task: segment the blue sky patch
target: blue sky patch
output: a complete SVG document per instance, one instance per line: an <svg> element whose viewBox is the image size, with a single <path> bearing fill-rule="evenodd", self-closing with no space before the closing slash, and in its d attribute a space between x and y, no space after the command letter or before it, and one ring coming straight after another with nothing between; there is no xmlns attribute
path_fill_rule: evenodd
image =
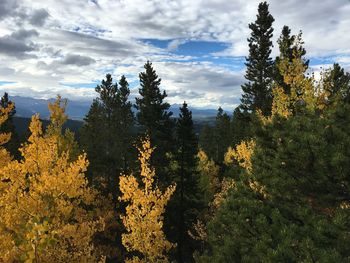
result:
<svg viewBox="0 0 350 263"><path fill-rule="evenodd" d="M17 82L5 81L0 81L0 86L8 85L9 84L13 84Z"/></svg>
<svg viewBox="0 0 350 263"><path fill-rule="evenodd" d="M62 82L58 83L63 86L68 86L74 88L94 88L99 84L101 83L97 81L96 82L84 83L76 83Z"/></svg>

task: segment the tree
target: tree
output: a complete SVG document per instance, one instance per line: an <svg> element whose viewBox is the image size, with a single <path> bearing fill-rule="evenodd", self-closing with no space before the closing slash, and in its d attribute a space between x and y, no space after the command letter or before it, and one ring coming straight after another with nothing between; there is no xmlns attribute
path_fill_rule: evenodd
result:
<svg viewBox="0 0 350 263"><path fill-rule="evenodd" d="M215 133L216 145L216 157L214 160L221 165L224 159L224 155L228 147L231 145L232 137L230 126L230 119L229 115L225 112L223 110L220 106L216 117Z"/></svg>
<svg viewBox="0 0 350 263"><path fill-rule="evenodd" d="M12 159L12 158L10 154L3 146L4 145L11 139L11 133L7 132L1 132L0 135L0 168L1 168L9 163ZM8 105L8 107L0 107L0 129L8 119L14 107L14 104L10 104L12 105Z"/></svg>
<svg viewBox="0 0 350 263"><path fill-rule="evenodd" d="M245 78L249 81L242 86L243 93L240 107L243 109L251 112L260 109L265 116L269 115L271 112L272 92L271 94L274 64L270 55L271 54L273 30L272 25L274 19L269 12L267 2L259 3L257 19L254 23L249 24L249 28L252 30L251 36L248 40L249 46L249 55L246 59L246 64L247 68Z"/></svg>
<svg viewBox="0 0 350 263"><path fill-rule="evenodd" d="M133 105L129 100L130 91L128 82L123 74L119 81L119 87L118 98L120 105L120 110L119 121L121 129L119 129L119 136L121 139L121 143L120 148L123 161L123 170L124 172L128 171L131 165L131 161L135 155L133 151L132 143L134 138L133 134L134 122L134 115L132 109Z"/></svg>
<svg viewBox="0 0 350 263"><path fill-rule="evenodd" d="M165 170L169 163L169 158L167 158L167 153L173 152L173 122L171 119L172 114L169 110L170 105L163 101L167 96L166 91L160 92L160 86L161 80L156 73L152 66L152 63L148 62L144 66L145 71L139 74L141 88L139 89L140 97L136 99L136 104L135 106L138 111L136 115L139 126L142 134L147 134L150 138L152 145L154 145L156 149L153 157L152 158L152 163L160 175L159 178L161 184L167 185L169 179L166 171Z"/></svg>
<svg viewBox="0 0 350 263"><path fill-rule="evenodd" d="M285 81L283 72L281 72L281 64L292 64L294 59L299 59L303 62L304 74L308 68L309 60L305 60L306 51L303 46L304 42L302 40L302 32L300 31L298 35L290 35L291 31L288 26L284 26L281 35L278 40L279 49L280 53L276 58L275 63L274 85L283 88L284 93L289 95L291 92L291 87Z"/></svg>
<svg viewBox="0 0 350 263"><path fill-rule="evenodd" d="M139 159L141 167L140 173L142 184L138 181L136 177L132 175L124 175L120 177L120 190L122 194L120 200L128 203L125 215L121 217L127 233L122 235L122 243L129 252L135 251L142 254L139 256L135 256L125 262L169 262L166 253L175 246L167 240L162 229L163 225L163 215L165 207L175 190L175 185L168 186L163 193L154 182L155 176L155 169L150 166L150 159L154 149L151 147L149 138L147 138L139 149Z"/></svg>
<svg viewBox="0 0 350 263"><path fill-rule="evenodd" d="M201 130L199 136L199 146L202 150L210 159L214 159L217 155L217 150L215 138L215 125L214 127L207 124L205 124Z"/></svg>
<svg viewBox="0 0 350 263"><path fill-rule="evenodd" d="M292 48L292 58L284 57L279 60L277 65L279 73L283 78L283 83L280 87L277 82L273 89L273 98L271 114L274 115L278 114L287 117L291 115L294 115L298 112L302 112L305 108L309 111L316 111L319 107L319 101L320 97L316 87L315 87L313 78L305 75L308 65L307 61L302 57L305 52L302 46L303 42L301 33L295 37Z"/></svg>
<svg viewBox="0 0 350 263"><path fill-rule="evenodd" d="M65 135L61 133L63 121L67 118L64 114L64 107L60 107L60 97L55 103L50 105L51 117L51 123L44 133L42 129L42 125L38 115L33 116L29 129L31 134L28 140L20 149L22 157L21 161L14 160L9 162L4 166L0 168L0 211L1 215L0 224L0 260L6 262L20 261L33 262L95 262L102 258L98 250L93 243L93 235L103 230L105 211L100 214L96 210L90 211L87 207L91 208L99 204L98 193L89 187L84 173L87 169L88 161L85 154L81 154L72 160L72 145L64 144Z"/></svg>
<svg viewBox="0 0 350 263"><path fill-rule="evenodd" d="M247 111L243 111L238 107L236 107L233 113L231 120L230 128L231 130L231 141L230 146L234 146L238 144L243 140L248 139L251 135L252 134L251 127L250 115Z"/></svg>
<svg viewBox="0 0 350 263"><path fill-rule="evenodd" d="M230 190L228 198L224 201L213 219L208 225L208 239L209 247L204 255L198 258L198 262L255 262L257 258L263 262L345 262L349 260L350 255L347 248L350 243L350 239L348 234L350 213L349 172L349 157L347 150L350 143L348 105L340 105L335 112L326 115L322 118L311 112L286 118L275 116L271 122L262 126L256 138L256 145L251 160L251 170L241 175L237 181L235 188ZM250 187L253 180L261 189Z"/></svg>
<svg viewBox="0 0 350 263"><path fill-rule="evenodd" d="M209 158L203 150L199 150L198 155L198 166L197 168L200 175L199 184L199 186L203 194L203 198L205 203L208 204L213 200L215 193L217 193L219 189L220 185L219 172L220 168L213 160Z"/></svg>
<svg viewBox="0 0 350 263"><path fill-rule="evenodd" d="M325 90L328 104L340 103L344 101L348 103L350 102L350 75L348 72L344 72L344 70L338 63L334 63L332 68L326 71L323 77L323 89Z"/></svg>
<svg viewBox="0 0 350 263"><path fill-rule="evenodd" d="M131 108L132 106L128 99L130 93L125 76L122 76L119 82L120 86L117 83L113 84L113 80L111 75L107 74L105 80L102 80L101 85L96 86L96 92L100 95L93 102L85 119L85 124L82 130L82 144L88 155L91 162L90 176L92 181L98 182L102 177L107 183L106 194L112 194L116 202L118 191L114 190L118 188L118 174L128 169L132 159L131 150L133 137L132 133L134 118Z"/></svg>
<svg viewBox="0 0 350 263"><path fill-rule="evenodd" d="M0 129L0 132L9 133L11 133L11 140L8 141L4 146L10 153L12 155L18 159L19 155L18 149L20 145L20 143L18 135L15 129L15 127L13 123L13 118L16 113L16 109L14 103L9 99L8 95L9 94L5 92L0 101L0 108L6 109L6 108L10 107L13 109L9 112L7 120L3 123L3 124Z"/></svg>
<svg viewBox="0 0 350 263"><path fill-rule="evenodd" d="M192 254L195 248L196 244L192 238L188 235L188 231L191 229L203 207L200 189L198 183L199 175L197 169L198 138L195 134L192 117L192 112L188 109L188 105L185 101L180 109L179 119L178 117L175 130L176 146L176 151L174 155L176 166L174 170L174 181L177 185L177 189L167 209L166 218L169 238L177 243L177 254L176 256L177 262L193 262Z"/></svg>

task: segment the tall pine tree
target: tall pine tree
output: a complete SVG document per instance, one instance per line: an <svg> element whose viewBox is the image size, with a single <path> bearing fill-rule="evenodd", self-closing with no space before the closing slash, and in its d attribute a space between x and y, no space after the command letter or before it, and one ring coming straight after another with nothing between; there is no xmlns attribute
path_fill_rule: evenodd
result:
<svg viewBox="0 0 350 263"><path fill-rule="evenodd" d="M173 112L169 111L170 105L163 100L168 96L165 91L161 92L160 87L161 81L153 67L151 62L148 61L144 66L145 71L139 74L141 88L139 90L140 97L136 99L136 104L135 106L138 111L136 115L138 124L139 124L142 136L146 134L150 137L151 143L155 147L155 151L151 161L158 173L161 187L169 183L169 179L166 173L167 165L169 161L167 154L173 152L173 128L174 124L171 118Z"/></svg>
<svg viewBox="0 0 350 263"><path fill-rule="evenodd" d="M131 109L132 105L128 100L129 92L128 84L124 76L120 79L120 87L114 82L111 75L107 74L105 80L102 80L101 85L96 86L96 92L100 95L93 102L89 111L85 119L85 124L82 130L82 142L83 146L87 152L91 164L89 169L90 175L93 180L102 178L107 185L106 192L113 194L115 201L118 194L115 190L118 188L118 175L126 169L131 161L130 150L132 147L132 133L134 118Z"/></svg>
<svg viewBox="0 0 350 263"><path fill-rule="evenodd" d="M350 75L348 72L344 72L344 70L338 63L334 63L332 68L327 71L326 72L323 81L323 87L326 92L327 92L327 96L328 104L333 104L337 102L346 101L344 102L350 103Z"/></svg>
<svg viewBox="0 0 350 263"><path fill-rule="evenodd" d="M192 255L196 245L195 241L188 235L188 233L195 221L202 207L201 196L198 183L199 175L197 169L198 138L195 134L192 117L192 112L188 109L188 105L185 101L180 109L180 113L176 125L176 131L175 129L177 151L175 153L175 158L177 165L175 171L175 176L174 181L176 182L177 186L173 200L170 201L168 212L168 221L171 228L169 237L172 237L177 244L177 254L176 256L177 262L192 262L193 260Z"/></svg>
<svg viewBox="0 0 350 263"><path fill-rule="evenodd" d="M259 3L257 19L254 23L249 24L249 28L251 29L251 36L248 40L249 44L249 55L246 59L246 64L247 68L245 77L248 81L242 87L243 93L241 101L241 108L244 110L253 111L260 109L264 115L269 115L271 111L272 95L271 90L274 67L272 58L270 57L271 49L273 45L271 39L273 35L273 31L272 24L274 20L268 9L269 5L265 2Z"/></svg>

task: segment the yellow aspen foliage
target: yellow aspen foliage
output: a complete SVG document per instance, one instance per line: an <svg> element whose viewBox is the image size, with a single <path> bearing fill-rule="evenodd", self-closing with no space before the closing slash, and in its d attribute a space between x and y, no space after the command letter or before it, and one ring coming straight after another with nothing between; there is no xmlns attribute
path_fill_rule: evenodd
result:
<svg viewBox="0 0 350 263"><path fill-rule="evenodd" d="M151 147L149 138L146 138L138 149L141 168L140 174L142 183L137 180L135 176L131 175L122 175L120 178L120 190L122 194L120 200L128 203L125 215L121 217L127 233L122 235L122 242L127 251L133 252L134 251L142 254L142 258L136 256L125 261L128 262L169 262L166 255L175 245L171 243L167 240L163 231L163 215L165 211L165 207L175 190L175 185L171 185L163 192L156 186L154 181L155 173L155 169L151 167L149 163L154 149Z"/></svg>
<svg viewBox="0 0 350 263"><path fill-rule="evenodd" d="M214 199L211 206L212 206L212 208L217 210L225 199L226 199L230 190L235 188L236 186L236 185L235 181L231 178L224 178L221 183L221 188L219 192L214 195Z"/></svg>
<svg viewBox="0 0 350 263"><path fill-rule="evenodd" d="M272 90L273 96L272 108L271 115L272 117L277 115L280 116L287 118L292 115L292 111L291 98L284 92L283 88L277 86Z"/></svg>
<svg viewBox="0 0 350 263"><path fill-rule="evenodd" d="M103 230L104 222L91 208L98 198L97 192L89 187L84 173L89 165L85 154L79 155L75 160L71 161L69 155L69 151L61 151L59 138L58 134L44 133L39 116L35 115L32 119L29 127L31 134L28 140L20 149L22 157L21 161L14 160L0 168L0 262L97 262L101 257L97 255L92 240L93 236L98 232ZM55 118L62 118L63 111L60 111Z"/></svg>
<svg viewBox="0 0 350 263"><path fill-rule="evenodd" d="M48 103L48 107L50 114L50 123L46 131L46 136L54 136L57 138L58 142L59 149L58 149L60 153L65 152L69 152L69 156L70 156L72 160L77 158L79 154L79 147L74 137L74 133L67 129L65 131L62 135L63 124L67 121L68 117L65 112L67 105L67 100L62 98L58 95L54 103Z"/></svg>
<svg viewBox="0 0 350 263"><path fill-rule="evenodd" d="M277 86L273 90L272 116L277 115L289 117L297 107L305 105L306 109L313 111L317 108L317 91L315 87L313 78L305 76L307 68L302 58L302 43L301 33L299 33L294 42L293 57L291 62L288 58L282 58L278 63L277 67L283 77L286 84L290 86L290 93L286 94L282 88Z"/></svg>
<svg viewBox="0 0 350 263"><path fill-rule="evenodd" d="M199 186L203 192L204 194L204 200L208 203L212 201L216 192L220 189L219 171L220 169L218 165L216 165L214 161L208 158L207 154L201 149L200 149L197 155L198 159L197 171L198 170L200 175L199 182Z"/></svg>
<svg viewBox="0 0 350 263"><path fill-rule="evenodd" d="M235 160L238 164L238 165L245 169L250 173L252 169L252 167L251 158L254 151L255 144L255 140L250 140L248 141L243 141L239 144L238 144L234 150L232 147L227 148L229 149L228 150L225 155L224 161L226 165L232 164Z"/></svg>
<svg viewBox="0 0 350 263"><path fill-rule="evenodd" d="M248 177L252 172L252 168L253 168L251 159L254 152L254 148L256 147L256 143L253 139L248 141L243 141L234 148L229 147L227 152L226 152L224 161L227 166L235 162L240 166L246 170ZM267 196L265 188L255 181L250 177L249 178L248 183L250 188L254 191L261 193L265 197ZM230 182L229 186L233 186L230 188L226 186L227 189L223 193L218 195L219 200L218 198L219 204L221 200L219 195L225 195L229 189L230 189L234 186L234 182ZM267 117L262 117L265 118Z"/></svg>
<svg viewBox="0 0 350 263"><path fill-rule="evenodd" d="M2 145L6 144L10 139L11 138L11 134L7 133L1 133L0 136L0 168L4 166L10 162L12 158L11 157L9 153ZM10 103L8 107L4 108L1 107L0 110L0 126L6 122L8 118L9 114L13 109L14 108L14 104Z"/></svg>

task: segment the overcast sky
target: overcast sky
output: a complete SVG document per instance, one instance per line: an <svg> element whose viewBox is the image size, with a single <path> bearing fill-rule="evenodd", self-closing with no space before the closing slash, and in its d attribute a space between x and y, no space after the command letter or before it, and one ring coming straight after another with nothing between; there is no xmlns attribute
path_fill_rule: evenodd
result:
<svg viewBox="0 0 350 263"><path fill-rule="evenodd" d="M138 87L138 74L147 60L152 61L158 74L162 79L162 88L167 91L169 103L181 103L185 100L191 105L197 107L216 108L220 106L229 111L239 102L241 91L240 85L244 82L244 57L248 54L247 39L250 33L248 24L256 19L258 0L155 0L151 1L141 0L0 0L0 92L7 91L12 95L28 96L38 98L52 98L58 93L73 100L89 100L96 96L94 88L108 72L116 79L125 74L132 89L133 96L137 95ZM311 65L316 71L337 61L349 71L350 67L350 0L270 0L270 11L274 17L274 42L275 44L283 25L288 25L296 35L302 29L308 57L311 61Z"/></svg>

